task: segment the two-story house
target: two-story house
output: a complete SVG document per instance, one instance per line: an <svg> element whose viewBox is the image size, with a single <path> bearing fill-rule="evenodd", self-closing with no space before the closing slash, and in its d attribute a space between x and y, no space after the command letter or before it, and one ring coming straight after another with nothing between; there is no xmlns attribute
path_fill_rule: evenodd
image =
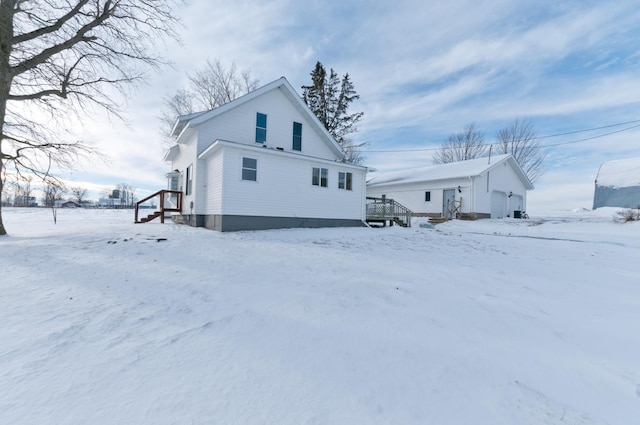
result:
<svg viewBox="0 0 640 425"><path fill-rule="evenodd" d="M165 155L165 160L171 162L171 172L167 174L170 189L183 191L182 211L173 214L175 221L222 231L228 231L302 227L362 226L365 218L366 167L346 163L340 147L302 100L287 80L283 77L215 109L179 117L171 131L176 143Z"/></svg>

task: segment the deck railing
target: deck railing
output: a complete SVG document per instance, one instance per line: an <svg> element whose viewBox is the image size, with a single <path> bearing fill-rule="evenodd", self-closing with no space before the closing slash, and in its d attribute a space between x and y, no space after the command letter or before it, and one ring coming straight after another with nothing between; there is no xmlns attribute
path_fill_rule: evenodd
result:
<svg viewBox="0 0 640 425"><path fill-rule="evenodd" d="M181 212L182 208L183 193L181 191L169 190L161 190L137 202L135 206L135 223L142 223L150 221L158 217L160 217L162 223L164 224L165 212ZM142 204L156 197L159 197L158 205L152 214L150 214L146 217L139 220L139 210Z"/></svg>
<svg viewBox="0 0 640 425"><path fill-rule="evenodd" d="M411 227L411 216L412 212L406 207L392 199L383 198L367 197L366 212L367 222L384 222L388 221L392 224L394 222L406 227Z"/></svg>

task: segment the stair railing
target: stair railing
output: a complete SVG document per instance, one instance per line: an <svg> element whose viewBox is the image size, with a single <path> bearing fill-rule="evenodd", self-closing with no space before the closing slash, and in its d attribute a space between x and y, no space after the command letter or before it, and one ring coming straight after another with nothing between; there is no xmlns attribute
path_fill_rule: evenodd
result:
<svg viewBox="0 0 640 425"><path fill-rule="evenodd" d="M392 199L388 199L385 197L379 198L371 197L367 197L367 201L374 201L366 203L366 212L367 220L389 220L394 221L403 226L407 227L411 227L411 216L412 212L406 207Z"/></svg>
<svg viewBox="0 0 640 425"><path fill-rule="evenodd" d="M159 203L154 215L160 217L162 223L164 223L165 212L181 212L182 210L183 193L181 191L171 190L161 190L137 202L135 206L135 223L140 223L148 221L156 217L149 218L149 220L141 221L139 219L139 209L142 204L156 197L159 197Z"/></svg>

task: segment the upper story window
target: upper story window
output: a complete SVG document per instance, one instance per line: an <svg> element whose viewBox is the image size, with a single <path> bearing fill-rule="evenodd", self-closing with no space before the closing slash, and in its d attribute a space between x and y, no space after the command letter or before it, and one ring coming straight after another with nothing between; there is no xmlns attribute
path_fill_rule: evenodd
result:
<svg viewBox="0 0 640 425"><path fill-rule="evenodd" d="M242 180L257 181L257 159L244 157L242 159Z"/></svg>
<svg viewBox="0 0 640 425"><path fill-rule="evenodd" d="M266 142L267 138L267 114L257 113L256 116L256 143L262 143Z"/></svg>
<svg viewBox="0 0 640 425"><path fill-rule="evenodd" d="M301 151L302 135L302 124L297 122L293 122L293 137L292 150Z"/></svg>
<svg viewBox="0 0 640 425"><path fill-rule="evenodd" d="M339 172L338 185L338 189L352 190L352 173L348 172Z"/></svg>
<svg viewBox="0 0 640 425"><path fill-rule="evenodd" d="M326 168L318 168L314 167L312 171L312 185L314 185L324 187L328 187L328 169Z"/></svg>

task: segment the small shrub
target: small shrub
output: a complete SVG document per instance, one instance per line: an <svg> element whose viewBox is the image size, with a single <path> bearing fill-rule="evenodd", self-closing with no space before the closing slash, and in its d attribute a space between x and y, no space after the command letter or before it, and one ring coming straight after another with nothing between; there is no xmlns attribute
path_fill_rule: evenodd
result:
<svg viewBox="0 0 640 425"><path fill-rule="evenodd" d="M637 208L630 208L620 211L616 215L616 221L621 222L640 221L640 206Z"/></svg>

